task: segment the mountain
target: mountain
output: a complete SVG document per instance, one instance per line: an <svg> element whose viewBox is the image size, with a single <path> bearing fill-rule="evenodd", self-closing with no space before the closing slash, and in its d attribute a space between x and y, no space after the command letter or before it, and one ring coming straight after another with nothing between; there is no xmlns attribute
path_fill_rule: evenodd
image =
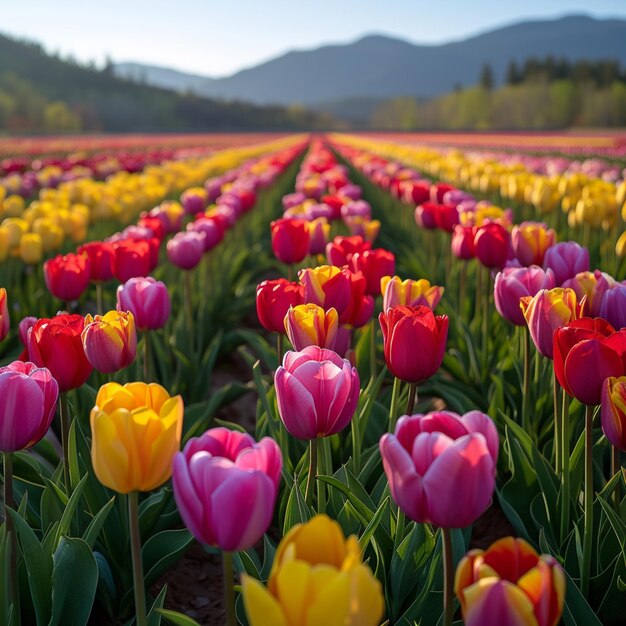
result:
<svg viewBox="0 0 626 626"><path fill-rule="evenodd" d="M105 131L118 132L266 130L297 130L328 126L329 119L296 107L262 106L240 102L226 102L131 81L115 76L111 67L100 70L47 54L39 44L16 39L0 34L0 130L15 132Z"/></svg>
<svg viewBox="0 0 626 626"><path fill-rule="evenodd" d="M200 95L204 94L209 95L210 91L210 86L214 79L204 76L182 72L173 69L138 63L129 62L125 63L116 63L114 67L114 74L118 77L136 82L181 92L192 92Z"/></svg>
<svg viewBox="0 0 626 626"><path fill-rule="evenodd" d="M198 80L197 76L181 74L177 79L170 75L162 78L147 70L143 77L149 83L165 86L164 81L180 81L182 91L194 81L193 90L200 95L229 99L233 98L263 104L302 104L327 109L339 102L355 98L382 99L404 95L427 99L450 91L456 86L467 86L476 83L483 63L491 64L496 81L502 81L509 60L523 61L530 57L544 57L548 55L574 60L615 59L626 65L626 19L596 19L579 14L551 20L526 21L479 34L463 40L439 45L421 45L382 35L371 35L349 44L328 45L310 50L292 51L266 62L223 78Z"/></svg>

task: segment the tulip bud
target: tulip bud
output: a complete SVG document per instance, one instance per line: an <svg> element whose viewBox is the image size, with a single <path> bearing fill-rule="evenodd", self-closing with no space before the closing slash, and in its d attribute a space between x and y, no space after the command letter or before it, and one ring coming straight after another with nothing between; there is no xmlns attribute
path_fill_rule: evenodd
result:
<svg viewBox="0 0 626 626"><path fill-rule="evenodd" d="M112 373L122 370L132 363L136 355L137 339L133 314L129 312L110 311L103 316L96 315L94 319L90 314L85 317L85 328L82 333L81 337L86 357L93 367L101 373Z"/></svg>
<svg viewBox="0 0 626 626"><path fill-rule="evenodd" d="M184 231L178 233L171 239L167 242L167 254L170 261L178 267L184 270L189 270L195 268L202 258L204 251L204 234L196 231Z"/></svg>
<svg viewBox="0 0 626 626"><path fill-rule="evenodd" d="M381 292L383 296L383 311L387 311L391 307L399 305L417 306L421 305L426 306L433 310L437 307L444 292L444 287L432 286L428 280L424 279L415 280L407 279L403 281L397 276L383 276L380 282Z"/></svg>
<svg viewBox="0 0 626 626"><path fill-rule="evenodd" d="M510 236L508 232L501 224L494 222L490 222L476 229L474 241L475 254L483 266L490 268L503 268L510 255Z"/></svg>
<svg viewBox="0 0 626 626"><path fill-rule="evenodd" d="M180 446L184 408L181 396L171 397L161 385L135 382L123 386L117 383L107 383L100 388L96 398L96 404L90 414L92 436L91 457L95 474L102 484L120 493L129 493L133 491L150 491L160 486L171 477L173 459Z"/></svg>
<svg viewBox="0 0 626 626"><path fill-rule="evenodd" d="M21 237L19 248L19 255L22 261L27 264L34 265L40 262L43 256L43 245L42 238L37 233L26 233Z"/></svg>
<svg viewBox="0 0 626 626"><path fill-rule="evenodd" d="M84 255L71 253L64 256L60 255L48 260L44 264L44 277L47 286L52 295L63 301L68 302L78 299L88 287L90 276L89 260Z"/></svg>
<svg viewBox="0 0 626 626"><path fill-rule="evenodd" d="M464 528L476 520L489 507L495 487L495 476L499 441L496 426L488 416L478 411L473 411L462 416L449 412L435 412L424 415L402 416L396 425L395 434L385 434L380 441L380 451L393 499L409 518L420 523L431 523L444 528Z"/></svg>
<svg viewBox="0 0 626 626"><path fill-rule="evenodd" d="M455 592L460 600L465 625L482 626L493 623L504 624L522 624L530 626L557 626L563 610L565 591L565 574L553 556L539 555L525 540L506 537L495 542L485 551L476 549L468 552L458 564L455 580Z"/></svg>
<svg viewBox="0 0 626 626"><path fill-rule="evenodd" d="M119 286L117 290L117 311L131 311L137 328L142 331L163 328L169 318L171 306L169 295L165 284L150 277L136 277L130 279L124 284Z"/></svg>
<svg viewBox="0 0 626 626"><path fill-rule="evenodd" d="M151 272L151 253L150 244L147 240L133 239L124 239L113 243L114 254L113 267L113 272L116 279L122 283L124 283L135 277L145 277Z"/></svg>
<svg viewBox="0 0 626 626"><path fill-rule="evenodd" d="M0 452L12 452L30 447L39 441L46 433L54 417L58 395L58 385L48 369L39 367L29 362L16 361L7 366L0 368Z"/></svg>
<svg viewBox="0 0 626 626"><path fill-rule="evenodd" d="M408 306L400 305L389 308L378 316L383 335L385 360L388 368L397 379L412 383L419 383L433 376L441 365L445 351L448 331L448 316L434 316L430 308L423 306ZM414 346L420 346L420 350L416 351Z"/></svg>
<svg viewBox="0 0 626 626"><path fill-rule="evenodd" d="M473 226L465 226L457 225L454 229L451 241L451 250L455 257L462 260L468 260L475 257L475 253L474 240L476 232L476 228Z"/></svg>
<svg viewBox="0 0 626 626"><path fill-rule="evenodd" d="M300 263L309 254L310 240L308 221L291 218L282 218L271 223L272 250L277 259L284 263L289 264Z"/></svg>
<svg viewBox="0 0 626 626"><path fill-rule="evenodd" d="M530 332L531 337L537 349L541 354L549 359L553 359L553 336L556 329L566 325L579 316L579 309L575 292L571 289L555 288L553 289L542 289L533 297L527 296L520 299L519 303Z"/></svg>
<svg viewBox="0 0 626 626"><path fill-rule="evenodd" d="M310 346L299 352L287 352L284 357L282 366L277 369L275 375L275 384L277 400L280 417L289 433L299 439L309 440L338 433L348 425L356 409L360 388L360 380L356 369L347 361L331 350L323 349L316 346Z"/></svg>
<svg viewBox="0 0 626 626"><path fill-rule="evenodd" d="M93 282L105 282L113 279L113 269L115 252L112 244L105 242L93 242L84 244L78 248L77 253L86 255L89 259L90 273L90 280Z"/></svg>
<svg viewBox="0 0 626 626"><path fill-rule="evenodd" d="M315 304L310 303L290 307L286 315L284 323L288 338L296 351L300 351L309 346L313 345L323 348L334 350L337 337L338 325L338 318L337 311L332 308L327 311Z"/></svg>
<svg viewBox="0 0 626 626"><path fill-rule="evenodd" d="M362 560L359 544L355 535L345 539L339 524L325 515L316 515L308 523L294 525L278 545L267 586L245 574L242 578L242 594L246 612L250 626L287 626L320 625L328 622L331 615L334 624L345 626L379 626L384 609L382 586Z"/></svg>
<svg viewBox="0 0 626 626"><path fill-rule="evenodd" d="M602 386L601 401L601 423L604 433L611 444L619 450L626 453L626 376L622 376L618 377L610 377L605 380Z"/></svg>
<svg viewBox="0 0 626 626"><path fill-rule="evenodd" d="M199 542L228 551L237 551L251 549L268 529L272 520L282 470L282 457L280 449L273 439L266 437L257 444L250 435L222 428L214 428L204 433L201 437L190 439L182 452L176 452L173 464L173 488L178 509L185 524Z"/></svg>
<svg viewBox="0 0 626 626"><path fill-rule="evenodd" d="M303 303L303 287L299 284L290 282L285 279L265 280L257 286L256 295L256 309L258 318L263 327L270 332L285 333L285 317L290 307L295 307Z"/></svg>
<svg viewBox="0 0 626 626"><path fill-rule="evenodd" d="M569 241L556 244L546 250L543 266L545 270L549 268L553 270L557 286L562 286L565 281L575 277L578 273L588 271L589 269L589 251L573 241Z"/></svg>

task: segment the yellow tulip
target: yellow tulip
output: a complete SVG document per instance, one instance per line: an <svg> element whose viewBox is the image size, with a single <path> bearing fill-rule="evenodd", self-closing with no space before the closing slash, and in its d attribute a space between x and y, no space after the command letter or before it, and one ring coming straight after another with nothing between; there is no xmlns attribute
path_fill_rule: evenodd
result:
<svg viewBox="0 0 626 626"><path fill-rule="evenodd" d="M346 540L338 523L323 515L317 515L307 523L294 526L281 541L277 550L267 586L248 576L242 576L242 590L245 609L251 626L371 626L378 626L383 613L384 605L381 584L362 561L359 544L353 535Z"/></svg>
<svg viewBox="0 0 626 626"><path fill-rule="evenodd" d="M26 233L21 238L19 246L19 255L22 261L27 264L36 264L41 261L43 254L43 244L41 236L35 233Z"/></svg>
<svg viewBox="0 0 626 626"><path fill-rule="evenodd" d="M96 476L102 484L120 493L129 493L133 491L149 491L158 487L171 477L173 457L180 447L183 415L183 402L181 396L171 397L161 385L136 382L123 385L116 383L107 383L100 388L90 416L92 435L91 457Z"/></svg>

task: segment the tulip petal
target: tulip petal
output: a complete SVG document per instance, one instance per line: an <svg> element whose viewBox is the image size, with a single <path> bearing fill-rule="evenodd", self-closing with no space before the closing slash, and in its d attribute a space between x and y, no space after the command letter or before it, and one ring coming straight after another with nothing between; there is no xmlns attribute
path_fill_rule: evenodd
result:
<svg viewBox="0 0 626 626"><path fill-rule="evenodd" d="M247 575L242 575L243 599L246 612L248 618L251 626L290 626L280 605L277 601L261 583L255 579Z"/></svg>

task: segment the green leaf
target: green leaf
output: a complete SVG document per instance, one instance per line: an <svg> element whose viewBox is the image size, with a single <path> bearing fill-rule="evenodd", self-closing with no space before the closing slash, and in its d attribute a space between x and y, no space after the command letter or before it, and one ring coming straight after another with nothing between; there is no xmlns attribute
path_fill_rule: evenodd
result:
<svg viewBox="0 0 626 626"><path fill-rule="evenodd" d="M193 541L193 537L186 528L177 530L166 530L155 534L147 540L142 549L142 557L144 568L146 572L144 579L147 586L153 582L173 564L186 550Z"/></svg>
<svg viewBox="0 0 626 626"><path fill-rule="evenodd" d="M98 580L98 567L91 549L85 541L79 538L72 538L62 537L53 558L54 566L51 583L52 587L52 614L49 626L63 625L82 626L86 624L89 618L95 597Z"/></svg>
<svg viewBox="0 0 626 626"><path fill-rule="evenodd" d="M47 624L49 620L51 609L50 581L53 573L53 562L52 555L44 551L34 532L23 518L17 513L11 509L6 509L13 523L19 542L21 551L27 571L29 586L38 624Z"/></svg>
<svg viewBox="0 0 626 626"><path fill-rule="evenodd" d="M157 597L151 607L148 613L147 618L147 622L148 626L160 626L161 622L161 616L160 611L163 607L167 591L167 584L165 584L159 593Z"/></svg>
<svg viewBox="0 0 626 626"><path fill-rule="evenodd" d="M100 532L109 514L115 503L115 497L113 497L94 517L89 524L83 535L84 540L92 550Z"/></svg>
<svg viewBox="0 0 626 626"><path fill-rule="evenodd" d="M602 626L602 624L591 608L578 588L567 572L565 572L566 580L565 604L563 614L563 620L566 626Z"/></svg>
<svg viewBox="0 0 626 626"><path fill-rule="evenodd" d="M169 622L177 626L200 626L200 624L191 618L181 613L175 611L163 609L155 609L156 613L157 613L163 617Z"/></svg>

